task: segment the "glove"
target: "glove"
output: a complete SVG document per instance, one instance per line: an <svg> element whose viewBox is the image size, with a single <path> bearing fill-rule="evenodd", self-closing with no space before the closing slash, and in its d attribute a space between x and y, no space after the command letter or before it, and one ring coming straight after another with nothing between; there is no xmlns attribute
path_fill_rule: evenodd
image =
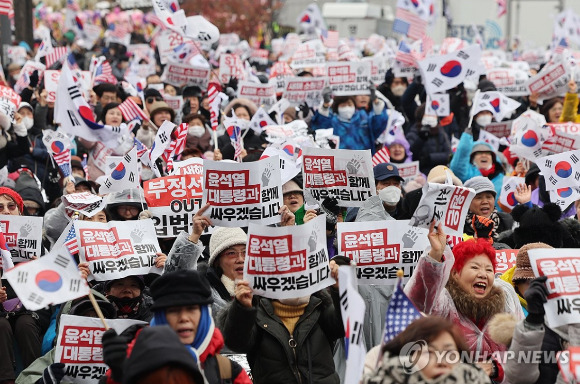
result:
<svg viewBox="0 0 580 384"><path fill-rule="evenodd" d="M327 87L325 87L322 92L322 95L324 104L326 104L330 103L332 95L332 92L331 88Z"/></svg>
<svg viewBox="0 0 580 384"><path fill-rule="evenodd" d="M475 140L476 142L479 138L481 127L477 122L473 121L471 127L469 127L464 131L467 133L468 133L472 134L474 142Z"/></svg>
<svg viewBox="0 0 580 384"><path fill-rule="evenodd" d="M238 79L235 77L230 77L229 81L225 85L224 87L227 88L231 88L234 92L237 91L238 83Z"/></svg>
<svg viewBox="0 0 580 384"><path fill-rule="evenodd" d="M326 229L332 232L334 232L337 222L337 216L340 210L337 199L332 197L326 197L321 204L321 208L322 212L326 214Z"/></svg>
<svg viewBox="0 0 580 384"><path fill-rule="evenodd" d="M413 82L420 85L422 84L422 80L421 75L416 75L413 80Z"/></svg>
<svg viewBox="0 0 580 384"><path fill-rule="evenodd" d="M112 378L117 382L123 382L123 364L126 359L128 345L127 344L128 340L118 335L114 329L109 329L102 335L103 355L103 360L108 365L111 370Z"/></svg>
<svg viewBox="0 0 580 384"><path fill-rule="evenodd" d="M419 131L419 135L420 139L425 140L426 140L429 138L431 127L427 125L422 125Z"/></svg>
<svg viewBox="0 0 580 384"><path fill-rule="evenodd" d="M493 240L491 236L492 232L494 228L494 223L492 219L486 218L482 216L475 215L472 221L472 227L474 230L476 238L488 239L489 241L493 243Z"/></svg>
<svg viewBox="0 0 580 384"><path fill-rule="evenodd" d="M36 70L30 75L30 79L29 86L32 88L36 88L37 84L38 86L39 79L38 70Z"/></svg>
<svg viewBox="0 0 580 384"><path fill-rule="evenodd" d="M298 119L302 120L306 119L310 112L310 109L307 103L305 102L304 102L297 107L296 108L296 115Z"/></svg>
<svg viewBox="0 0 580 384"><path fill-rule="evenodd" d="M375 84L371 81L369 82L370 100L371 104L374 103L377 98L376 93L376 88Z"/></svg>
<svg viewBox="0 0 580 384"><path fill-rule="evenodd" d="M547 279L547 276L542 276L532 280L529 287L524 294L524 298L526 299L527 303L528 316L526 317L526 321L531 324L541 325L544 321L545 310L543 304L547 302L547 297L549 293L545 283Z"/></svg>
<svg viewBox="0 0 580 384"><path fill-rule="evenodd" d="M39 384L59 384L65 375L65 363L53 363L43 370L43 374L41 379L36 382Z"/></svg>
<svg viewBox="0 0 580 384"><path fill-rule="evenodd" d="M21 124L13 124L13 129L15 134L20 137L26 137L27 135L27 130L23 123L19 123Z"/></svg>

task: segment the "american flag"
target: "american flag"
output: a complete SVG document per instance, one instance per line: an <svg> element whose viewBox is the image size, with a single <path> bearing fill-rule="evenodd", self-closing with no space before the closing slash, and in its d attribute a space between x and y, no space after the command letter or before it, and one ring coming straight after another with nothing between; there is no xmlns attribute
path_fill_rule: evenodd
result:
<svg viewBox="0 0 580 384"><path fill-rule="evenodd" d="M26 88L27 88L30 83L30 77L28 73L26 72L22 72L19 77L16 83L15 84L14 88L17 92L21 92Z"/></svg>
<svg viewBox="0 0 580 384"><path fill-rule="evenodd" d="M337 31L332 31L324 30L322 34L322 40L324 44L325 47L330 48L338 48L339 40L339 32Z"/></svg>
<svg viewBox="0 0 580 384"><path fill-rule="evenodd" d="M4 15L9 16L13 11L12 7L13 5L12 0L0 0L0 15Z"/></svg>
<svg viewBox="0 0 580 384"><path fill-rule="evenodd" d="M111 64L107 61L102 61L97 65L95 69L94 80L93 80L95 85L102 83L108 83L116 85L118 81L113 74Z"/></svg>
<svg viewBox="0 0 580 384"><path fill-rule="evenodd" d="M556 54L562 54L569 46L565 38L564 37L560 39L558 43L555 47L553 53Z"/></svg>
<svg viewBox="0 0 580 384"><path fill-rule="evenodd" d="M47 69L51 67L58 61L62 61L63 59L66 55L68 51L68 47L56 47L51 50L51 51L47 53L45 57L46 65Z"/></svg>
<svg viewBox="0 0 580 384"><path fill-rule="evenodd" d="M420 39L424 36L426 31L427 21L424 20L416 14L412 12L402 8L397 8L396 16L395 20L393 24L393 31L407 36L411 38L416 40Z"/></svg>
<svg viewBox="0 0 580 384"><path fill-rule="evenodd" d="M71 226L66 238L65 239L64 245L66 246L72 256L73 255L79 253L78 241L77 240L75 231L74 222Z"/></svg>
<svg viewBox="0 0 580 384"><path fill-rule="evenodd" d="M234 156L236 160L240 161L243 148L243 144L241 134L241 130L239 126L232 125L232 126L227 127L227 132L230 138L232 145L233 146L235 151Z"/></svg>
<svg viewBox="0 0 580 384"><path fill-rule="evenodd" d="M136 146L137 152L137 157L140 158L144 155L147 151L148 150L146 146L136 138L134 138L134 145Z"/></svg>
<svg viewBox="0 0 580 384"><path fill-rule="evenodd" d="M127 98L124 102L119 105L119 108L123 116L126 121L131 121L135 119L143 120L147 120L147 117L145 113L131 98Z"/></svg>
<svg viewBox="0 0 580 384"><path fill-rule="evenodd" d="M173 168L173 158L184 150L185 146L188 129L188 123L182 123L176 128L175 133L176 138L173 140L162 155L163 160L167 163L167 169L170 170Z"/></svg>
<svg viewBox="0 0 580 384"><path fill-rule="evenodd" d="M3 233L1 231L0 233L0 268L1 268L5 271L14 267L13 261Z"/></svg>
<svg viewBox="0 0 580 384"><path fill-rule="evenodd" d="M159 27L163 30L167 29L166 28L166 27L158 16L157 16L152 12L148 14L147 17L148 22L153 24Z"/></svg>
<svg viewBox="0 0 580 384"><path fill-rule="evenodd" d="M397 50L395 58L399 62L411 67L416 67L416 60L410 47L405 41L401 41Z"/></svg>
<svg viewBox="0 0 580 384"><path fill-rule="evenodd" d="M422 316L420 312L406 295L403 290L401 281L399 281L389 303L386 313L385 327L383 345L389 342L401 332L411 323Z"/></svg>
<svg viewBox="0 0 580 384"><path fill-rule="evenodd" d="M87 153L83 154L83 158L81 162L82 167L85 174L85 179L89 180L89 175L87 157Z"/></svg>
<svg viewBox="0 0 580 384"><path fill-rule="evenodd" d="M53 158L57 164L57 165L62 172L64 177L70 176L71 174L71 168L70 164L71 158L71 154L70 149L67 149L58 154L52 154Z"/></svg>
<svg viewBox="0 0 580 384"><path fill-rule="evenodd" d="M382 163L386 163L390 162L390 156L387 147L384 147L376 153L372 158L372 163L373 167L377 165Z"/></svg>
<svg viewBox="0 0 580 384"><path fill-rule="evenodd" d="M122 39L129 33L129 29L126 25L122 24L110 24L108 28L110 32L110 36L114 37L118 39Z"/></svg>

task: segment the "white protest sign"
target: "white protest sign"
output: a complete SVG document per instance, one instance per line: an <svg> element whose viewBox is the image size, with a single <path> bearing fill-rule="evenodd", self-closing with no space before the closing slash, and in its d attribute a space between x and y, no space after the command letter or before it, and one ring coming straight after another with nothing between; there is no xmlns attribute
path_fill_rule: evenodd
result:
<svg viewBox="0 0 580 384"><path fill-rule="evenodd" d="M203 175L203 159L195 157L189 159L182 161L177 162L173 162L173 166L172 173L174 175Z"/></svg>
<svg viewBox="0 0 580 384"><path fill-rule="evenodd" d="M490 133L496 137L499 138L505 137L509 137L510 135L512 124L513 121L509 120L511 121L505 121L497 123L491 123L487 125L483 128L486 132Z"/></svg>
<svg viewBox="0 0 580 384"><path fill-rule="evenodd" d="M314 293L335 283L334 279L330 276L329 259L326 241L326 215L321 215L300 226L268 227L250 223L248 230L248 239L244 264L244 280L248 281L255 295L276 299L296 298L306 296Z"/></svg>
<svg viewBox="0 0 580 384"><path fill-rule="evenodd" d="M429 244L427 236L427 229L410 227L408 220L387 220L378 222L353 222L337 224L337 232L338 252L356 262L356 273L359 284L368 285L376 284L381 285L397 285L397 270L403 270L405 281L410 278L422 253Z"/></svg>
<svg viewBox="0 0 580 384"><path fill-rule="evenodd" d="M195 66L184 64L171 62L166 65L163 73L161 77L161 81L178 87L194 86L198 86L203 90L207 89L209 82L211 69L209 67Z"/></svg>
<svg viewBox="0 0 580 384"><path fill-rule="evenodd" d="M325 53L325 49L320 39L316 39L301 44L292 55L292 60L290 64L291 68L296 69L319 67L323 67L326 62Z"/></svg>
<svg viewBox="0 0 580 384"><path fill-rule="evenodd" d="M36 257L40 257L42 249L42 238L43 218L30 216L0 215L0 230L4 235L6 242L11 254L13 262L18 262L29 261Z"/></svg>
<svg viewBox="0 0 580 384"><path fill-rule="evenodd" d="M580 124L571 122L564 123L548 123L547 125L551 128L552 137L547 140L543 143L542 148L552 153L560 153L578 149L580 149Z"/></svg>
<svg viewBox="0 0 580 384"><path fill-rule="evenodd" d="M462 235L466 217L471 201L475 196L475 192L473 189L444 184L427 183L423 188L423 194L417 208L414 213L410 221L411 226L422 228L429 228L432 221L436 221L436 226L441 223L446 234L458 236Z"/></svg>
<svg viewBox="0 0 580 384"><path fill-rule="evenodd" d="M281 178L281 183L283 184L294 178L294 177L300 173L302 164L302 160L301 156L297 160L294 152L299 149L289 141L279 144L275 144L267 147L261 155L260 159L264 159L269 157L278 156L280 160Z"/></svg>
<svg viewBox="0 0 580 384"><path fill-rule="evenodd" d="M229 163L205 160L203 178L204 182L202 207L208 203L212 204L206 214L215 226L246 227L250 221L266 225L280 222L280 216L278 212L282 204L281 176L278 157L274 156L257 162L241 163Z"/></svg>
<svg viewBox="0 0 580 384"><path fill-rule="evenodd" d="M276 90L274 84L269 84L255 83L247 81L241 81L238 86L238 97L245 98L250 100L259 106L263 105L267 107L270 107L276 103Z"/></svg>
<svg viewBox="0 0 580 384"><path fill-rule="evenodd" d="M303 185L305 201L311 204L320 204L327 196L336 198L341 206L362 206L365 200L376 194L376 188L373 173L371 154L370 150L337 150L306 147L303 151Z"/></svg>
<svg viewBox="0 0 580 384"><path fill-rule="evenodd" d="M536 163L545 179L546 183L546 190L551 191L561 188L572 187L576 187L580 186L580 150L576 150L558 154L547 156L537 160Z"/></svg>
<svg viewBox="0 0 580 384"><path fill-rule="evenodd" d="M222 54L220 56L219 79L220 83L224 84L228 83L231 77L235 77L239 80L245 80L246 76L245 68L243 63L239 56L232 54Z"/></svg>
<svg viewBox="0 0 580 384"><path fill-rule="evenodd" d="M503 180L503 183L499 199L499 203L500 203L509 208L512 209L518 204L515 195L517 188L520 184L525 184L525 177L518 177L514 176L510 177L505 176Z"/></svg>
<svg viewBox="0 0 580 384"><path fill-rule="evenodd" d="M27 55L26 48L18 45L13 46L11 45L3 45L7 57L9 58L11 63L15 63L19 65L24 65L27 59Z"/></svg>
<svg viewBox="0 0 580 384"><path fill-rule="evenodd" d="M79 193L75 193L71 194L63 195L64 200L65 208L72 211L77 211L87 217L92 217L100 211L106 207L106 203L103 198L94 194L90 192L83 192Z"/></svg>
<svg viewBox="0 0 580 384"><path fill-rule="evenodd" d="M286 86L286 80L294 75L293 71L286 62L281 62L279 61L274 63L270 70L270 76L269 83L275 85L277 94L284 91Z"/></svg>
<svg viewBox="0 0 580 384"><path fill-rule="evenodd" d="M580 249L529 249L528 253L533 272L536 277L547 276L546 286L549 293L547 297L548 301L544 305L548 324L552 329L561 326L571 324L580 323Z"/></svg>
<svg viewBox="0 0 580 384"><path fill-rule="evenodd" d="M153 221L155 225L157 236L161 238L174 237L178 236L180 232L185 231L189 233L192 225L192 216L199 210L202 198L202 169L200 166L199 173L195 174L179 175L168 176L145 181L143 187L145 198L148 208L153 215Z"/></svg>
<svg viewBox="0 0 580 384"><path fill-rule="evenodd" d="M145 275L149 273L161 274L161 269L155 267L156 252L161 252L157 239L154 225L151 219L119 222L115 220L105 223L76 220L74 224L76 236L78 242L80 261L88 262L91 274L97 282L121 278L132 275Z"/></svg>
<svg viewBox="0 0 580 384"><path fill-rule="evenodd" d="M259 65L267 65L269 60L269 51L266 49L253 49L251 52L250 57L249 59L250 63L255 63Z"/></svg>
<svg viewBox="0 0 580 384"><path fill-rule="evenodd" d="M30 77L34 71L38 71L39 82L42 80L44 72L46 68L44 64L30 60L28 60L22 68L20 72L19 77L26 76ZM21 87L18 81L14 86L14 90L18 93L21 93L25 87L26 87L31 83L27 80Z"/></svg>
<svg viewBox="0 0 580 384"><path fill-rule="evenodd" d="M487 79L493 82L499 92L503 93L504 95L512 97L529 95L529 91L527 85L529 78L528 73L520 69L506 68L493 68L486 71Z"/></svg>
<svg viewBox="0 0 580 384"><path fill-rule="evenodd" d="M341 309L341 315L345 332L346 369L345 376L345 383L358 383L361 378L365 364L366 348L364 343L363 330L366 305L361 295L359 294L356 280L354 276L352 267L348 266L339 266L339 289Z"/></svg>
<svg viewBox="0 0 580 384"><path fill-rule="evenodd" d="M405 179L405 183L412 180L416 177L420 175L419 161L411 161L413 162L397 164L396 165L399 172L399 176Z"/></svg>
<svg viewBox="0 0 580 384"><path fill-rule="evenodd" d="M505 273L508 270L515 266L518 252L518 249L503 249L499 250L496 250L496 266L495 271L496 275Z"/></svg>
<svg viewBox="0 0 580 384"><path fill-rule="evenodd" d="M362 59L363 62L368 61L371 63L371 79L375 85L379 85L383 83L385 78L386 73L390 67L388 55L383 51L382 51L370 57L366 57Z"/></svg>
<svg viewBox="0 0 580 384"><path fill-rule="evenodd" d="M93 148L93 150L89 152L89 159L92 159L92 164L103 172L107 172L107 158L113 155L114 152L112 148L108 148L102 142L97 142Z"/></svg>
<svg viewBox="0 0 580 384"><path fill-rule="evenodd" d="M288 61L292 56L301 43L300 37L295 33L288 33L285 38L282 50L282 56L278 59L281 61Z"/></svg>
<svg viewBox="0 0 580 384"><path fill-rule="evenodd" d="M0 86L0 113L2 113L8 117L13 124L14 122L14 115L21 101L21 98L19 94L15 92L12 88L4 86Z"/></svg>
<svg viewBox="0 0 580 384"><path fill-rule="evenodd" d="M100 319L96 318L64 314L60 316L57 343L55 349L54 362L65 364L65 376L62 382L78 384L98 383L100 378L105 375L108 368L103 359L102 336L105 330ZM146 324L145 322L131 319L107 319L107 324L119 334L131 325L138 324Z"/></svg>
<svg viewBox="0 0 580 384"><path fill-rule="evenodd" d="M369 88L371 77L371 64L367 61L363 61L359 62L337 62L327 63L327 73L328 85L332 90L334 96L359 95L366 95L370 94Z"/></svg>
<svg viewBox="0 0 580 384"><path fill-rule="evenodd" d="M551 64L547 64L538 74L531 78L529 80L526 85L530 93L540 93L540 101L558 96L563 96L566 92L569 79L569 72L564 63L555 63Z"/></svg>
<svg viewBox="0 0 580 384"><path fill-rule="evenodd" d="M44 74L44 80L45 88L48 92L46 102L55 102L58 85L61 71L59 70L46 70ZM91 73L88 71L80 71L81 75L80 84L86 98L88 99L88 92L91 87Z"/></svg>
<svg viewBox="0 0 580 384"><path fill-rule="evenodd" d="M193 42L187 39L184 39L183 35L169 29L167 29L162 31L157 35L156 40L156 45L159 51L159 53L161 64L166 64L169 56L173 53L175 49L184 43L193 45Z"/></svg>
<svg viewBox="0 0 580 384"><path fill-rule="evenodd" d="M309 107L318 107L322 101L322 92L325 86L326 80L325 78L304 77L288 77L286 80L285 86L282 97L288 100L293 105L298 105L306 102Z"/></svg>

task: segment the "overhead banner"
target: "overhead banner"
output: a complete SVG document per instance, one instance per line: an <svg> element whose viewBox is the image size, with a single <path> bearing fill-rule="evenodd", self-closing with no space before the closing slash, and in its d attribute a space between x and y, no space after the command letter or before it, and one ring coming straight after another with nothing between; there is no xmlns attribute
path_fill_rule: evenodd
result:
<svg viewBox="0 0 580 384"><path fill-rule="evenodd" d="M509 97L525 96L529 95L527 84L529 77L527 72L519 69L507 68L493 68L486 71L487 79L493 82L498 91Z"/></svg>
<svg viewBox="0 0 580 384"><path fill-rule="evenodd" d="M298 226L268 227L250 223L248 230L248 238L244 268L244 280L249 282L254 294L272 299L298 298L312 294L335 283L334 279L330 276L329 259L326 241L326 215L320 215L308 222Z"/></svg>
<svg viewBox="0 0 580 384"><path fill-rule="evenodd" d="M157 237L164 238L178 236L180 232L185 231L189 233L193 223L192 220L193 215L200 209L202 198L202 184L203 171L201 167L198 174L176 175L153 179L145 182L143 187L145 198L148 208L153 215L153 221L155 226Z"/></svg>
<svg viewBox="0 0 580 384"><path fill-rule="evenodd" d="M130 221L111 221L107 223L84 221L78 220L74 222L75 233L78 243L80 260L89 263L89 270L96 281L103 281L117 279L132 275L145 275L149 273L161 274L162 270L155 266L156 253L161 251L157 240L155 228L151 219Z"/></svg>
<svg viewBox="0 0 580 384"><path fill-rule="evenodd" d="M369 87L371 79L371 63L367 61L353 62L335 62L327 63L327 73L328 85L332 90L333 96L365 95L369 95L370 93Z"/></svg>
<svg viewBox="0 0 580 384"><path fill-rule="evenodd" d="M318 107L322 101L322 92L325 86L326 80L325 78L306 77L286 77L286 82L282 97L288 100L293 105L299 105L305 102L311 107Z"/></svg>
<svg viewBox="0 0 580 384"><path fill-rule="evenodd" d="M548 290L547 302L544 306L549 327L553 329L556 327L579 323L580 315L580 249L529 249L528 253L533 272L536 277L547 276L546 286Z"/></svg>
<svg viewBox="0 0 580 384"><path fill-rule="evenodd" d="M238 86L238 97L249 99L257 105L260 106L270 107L276 103L276 92L275 85L266 83L267 84L248 82L250 81L241 81Z"/></svg>
<svg viewBox="0 0 580 384"><path fill-rule="evenodd" d="M40 257L42 249L43 217L28 216L0 215L0 232L3 233L14 263L28 261L32 260L35 257Z"/></svg>
<svg viewBox="0 0 580 384"><path fill-rule="evenodd" d="M341 206L349 207L362 206L365 200L376 194L376 188L373 173L372 159L370 150L339 150L305 147L303 151L303 159L302 164L304 195L306 202L310 204L320 204L327 196L336 198Z"/></svg>
<svg viewBox="0 0 580 384"><path fill-rule="evenodd" d="M410 225L414 227L429 228L433 219L438 226L441 223L446 234L458 236L462 236L465 220L471 201L475 196L475 192L473 189L444 184L427 183L423 188L423 194L418 206L413 215L410 221Z"/></svg>
<svg viewBox="0 0 580 384"><path fill-rule="evenodd" d="M103 359L102 336L105 330L100 319L96 318L63 314L59 320L59 328L54 358L54 363L65 363L65 376L62 382L78 384L98 383L100 378L105 375L108 368ZM119 334L132 325L139 324L145 325L145 322L131 319L107 319L107 324Z"/></svg>
<svg viewBox="0 0 580 384"><path fill-rule="evenodd" d="M281 176L278 155L254 162L242 163L229 163L218 161L204 160L203 178L204 182L202 207L209 202L211 206L207 212L209 218L215 226L236 227L246 227L252 221L265 225L279 223L280 219L279 210L282 205L282 199Z"/></svg>
<svg viewBox="0 0 580 384"><path fill-rule="evenodd" d="M173 63L171 62L166 65L163 73L161 77L161 81L172 85L178 87L195 86L199 86L202 90L206 90L208 86L211 70L209 67L193 66L186 64Z"/></svg>
<svg viewBox="0 0 580 384"><path fill-rule="evenodd" d="M359 285L397 285L397 273L399 269L403 270L405 282L411 277L421 255L429 245L427 229L409 227L409 220L388 220L377 222L350 222L337 224L338 253L348 257L356 263L356 273Z"/></svg>

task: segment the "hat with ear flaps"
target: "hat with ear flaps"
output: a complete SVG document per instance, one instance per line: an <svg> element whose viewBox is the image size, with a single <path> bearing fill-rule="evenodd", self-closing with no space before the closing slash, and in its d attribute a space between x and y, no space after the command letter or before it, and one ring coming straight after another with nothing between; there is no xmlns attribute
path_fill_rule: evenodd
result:
<svg viewBox="0 0 580 384"><path fill-rule="evenodd" d="M553 203L548 203L541 208L535 205L531 208L525 205L519 205L514 208L511 213L515 221L519 223L519 227L513 230L513 237L515 245L518 249L527 244L540 242L545 243L555 248L562 248L564 236L566 230L558 221L562 214L560 207Z"/></svg>

